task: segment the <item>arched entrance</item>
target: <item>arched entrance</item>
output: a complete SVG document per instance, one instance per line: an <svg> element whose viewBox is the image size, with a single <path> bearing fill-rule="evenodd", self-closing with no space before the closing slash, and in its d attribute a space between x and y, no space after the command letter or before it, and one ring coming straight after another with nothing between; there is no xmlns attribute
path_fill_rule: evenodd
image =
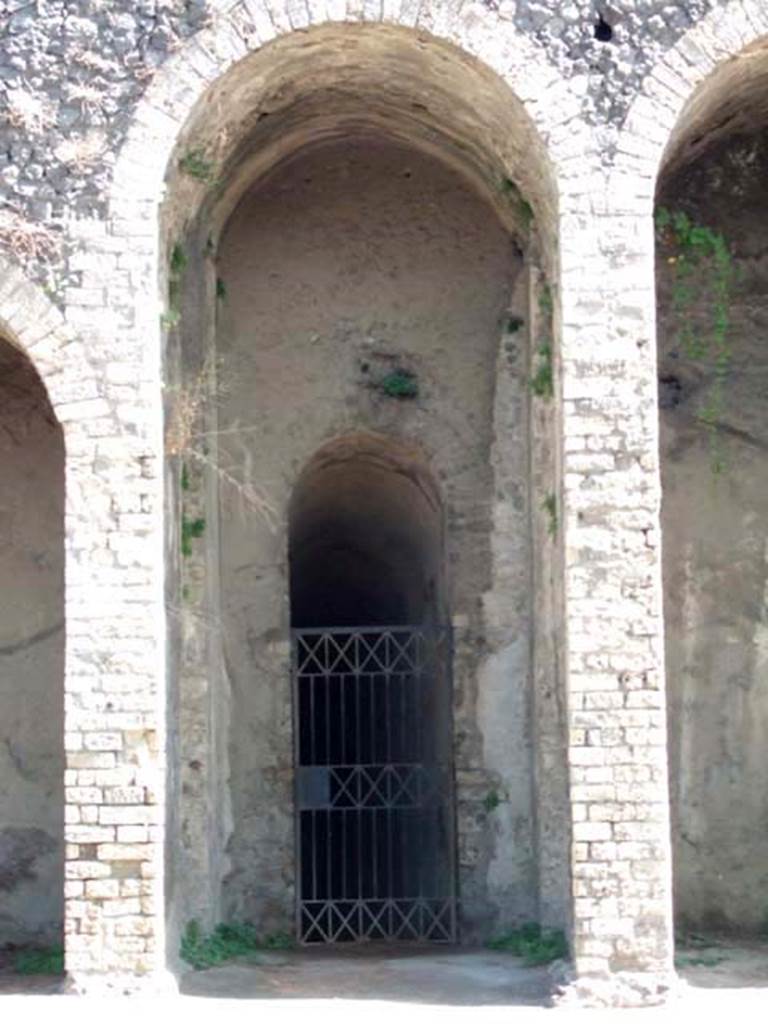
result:
<svg viewBox="0 0 768 1024"><path fill-rule="evenodd" d="M765 614L768 585L768 364L765 339L767 275L764 256L765 177L768 172L765 101L768 67L763 44L756 44L719 67L690 98L667 148L657 188L658 344L666 653L675 910L678 932L755 934L764 929L768 902L768 762L764 754L768 737L768 631Z"/></svg>
<svg viewBox="0 0 768 1024"><path fill-rule="evenodd" d="M0 959L9 949L63 945L64 849L64 449L62 433L41 380L25 354L9 342L0 338L0 465L3 471L0 492L0 817Z"/></svg>
<svg viewBox="0 0 768 1024"><path fill-rule="evenodd" d="M195 111L178 151L166 204L168 292L166 369L179 405L171 419L169 488L175 494L177 531L168 541L179 570L172 643L178 678L170 720L183 722L169 785L174 793L167 886L173 933L190 921L248 920L260 934L295 932L300 845L295 842L295 753L291 701L291 629L411 628L445 683L423 695L435 704L417 765L457 767L455 844L448 797L442 804L440 854L429 855L447 910L431 923L424 900L397 933L394 885L383 892L390 920L383 928L376 908L351 930L344 910L307 941L369 937L454 937L452 886L461 888L461 940L480 941L530 920L563 925L567 896L567 820L562 705L556 698L558 610L552 594L553 521L557 470L553 395L552 190L534 131L510 89L482 64L445 42L389 25L327 25L283 38L237 65L212 88L217 97ZM367 751L390 774L406 753ZM393 875L418 874L415 853L392 867ZM453 643L452 688L446 652L449 612ZM547 819L536 814L537 792L547 793ZM536 460L537 494L530 495L531 458ZM429 452L429 474L424 471L413 451ZM531 379L543 395L533 416ZM537 763L545 735L547 768Z"/></svg>
<svg viewBox="0 0 768 1024"><path fill-rule="evenodd" d="M382 438L351 436L326 446L309 462L294 491L289 518L289 548L293 660L298 939L307 943L403 939L445 941L455 939L455 897L452 708L450 629L445 609L442 506L429 470L417 454Z"/></svg>

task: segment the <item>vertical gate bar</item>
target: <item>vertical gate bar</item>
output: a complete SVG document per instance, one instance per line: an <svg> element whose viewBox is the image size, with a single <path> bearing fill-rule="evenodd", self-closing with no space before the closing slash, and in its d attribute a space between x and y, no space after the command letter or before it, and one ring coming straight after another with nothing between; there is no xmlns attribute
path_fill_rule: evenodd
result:
<svg viewBox="0 0 768 1024"><path fill-rule="evenodd" d="M449 909L450 925L450 942L456 942L458 923L458 889L457 866L458 862L455 796L455 759L453 755L454 731L454 697L452 681L453 677L452 672L454 652L453 647L453 633L448 627L440 632L443 649L442 663L445 667L448 708L448 719L446 727L449 731L450 745L450 755L448 765L446 766L448 795L446 800L449 818L449 861L450 905Z"/></svg>
<svg viewBox="0 0 768 1024"><path fill-rule="evenodd" d="M332 903L332 889L331 866L332 861L331 852L331 832L330 821L331 811L327 807L323 812L325 819L326 845L326 887L325 898L328 904L329 910L329 932L331 929L332 913L331 909Z"/></svg>
<svg viewBox="0 0 768 1024"><path fill-rule="evenodd" d="M391 732L391 672L388 665L384 678L385 721L385 762L392 765Z"/></svg>
<svg viewBox="0 0 768 1024"><path fill-rule="evenodd" d="M317 839L316 810L310 810L310 832L312 844L312 900L318 900L317 885Z"/></svg>
<svg viewBox="0 0 768 1024"><path fill-rule="evenodd" d="M408 676L400 676L400 748L399 753L400 757L400 761L407 762L411 759L408 756L408 750L406 742L406 710L407 706L406 697L406 691L408 688Z"/></svg>
<svg viewBox="0 0 768 1024"><path fill-rule="evenodd" d="M394 896L393 885L392 856L392 809L390 805L385 810L387 823L387 895L391 900Z"/></svg>
<svg viewBox="0 0 768 1024"><path fill-rule="evenodd" d="M326 662L326 674L323 680L326 690L326 753L325 764L331 765L331 682L332 676L328 670L330 666Z"/></svg>
<svg viewBox="0 0 768 1024"><path fill-rule="evenodd" d="M355 815L355 819L357 830L357 845L358 857L357 870L358 892L358 933L362 938L363 934L363 874L362 867L363 863L362 850L362 830L363 816L359 805Z"/></svg>
<svg viewBox="0 0 768 1024"><path fill-rule="evenodd" d="M347 854L346 850L347 840L347 830L346 826L347 816L347 808L343 808L339 811L341 818L342 863L341 888L341 896L342 900L346 900L347 896Z"/></svg>
<svg viewBox="0 0 768 1024"><path fill-rule="evenodd" d="M363 840L362 836L363 816L361 806L361 784L360 769L356 768L354 777L355 821L357 832L357 874L358 906L356 915L358 923L358 936L362 938L364 933L363 888ZM355 759L358 766L362 760L361 701L361 662L360 651L362 638L358 633L354 641L354 654L355 734Z"/></svg>
<svg viewBox="0 0 768 1024"><path fill-rule="evenodd" d="M359 646L358 637L355 640L355 669L354 682L355 704L355 760L358 765L361 761L361 726L360 703L360 686L361 688L360 673ZM358 801L359 799L359 777L357 783Z"/></svg>
<svg viewBox="0 0 768 1024"><path fill-rule="evenodd" d="M386 894L390 899L394 897L392 842L392 808L393 782L391 747L391 669L396 648L395 639L390 637L384 665L385 673L383 677L385 762L387 766L384 771L384 790L386 806L385 814L386 818Z"/></svg>
<svg viewBox="0 0 768 1024"><path fill-rule="evenodd" d="M411 771L410 767L403 768L407 782L407 787L404 791L403 811L401 811L400 842L401 884L401 893L404 898L409 898L408 873L408 857L407 830L410 818L409 804L412 798L408 795L411 791L410 786ZM405 688L403 684L401 691Z"/></svg>
<svg viewBox="0 0 768 1024"><path fill-rule="evenodd" d="M350 677L348 671L340 676L340 711L341 741L340 760L345 766L347 762L346 751L346 717L345 710L347 686ZM343 807L339 812L341 825L342 861L341 888L341 898L346 900L347 892L347 808ZM345 778L350 779L348 770Z"/></svg>
<svg viewBox="0 0 768 1024"><path fill-rule="evenodd" d="M315 722L315 687L316 677L312 675L308 678L310 693L310 712L309 716L310 734L310 740L309 763L313 765L316 763L315 732L316 725Z"/></svg>
<svg viewBox="0 0 768 1024"><path fill-rule="evenodd" d="M301 813L298 788L298 773L294 767L293 780L294 822L294 860L295 866L294 889L294 906L296 937L298 942L302 942L302 915L301 911L302 889L302 868ZM294 635L291 639L290 652L292 707L294 765L298 765L301 759L300 750L299 708L300 690L298 645L301 639Z"/></svg>
<svg viewBox="0 0 768 1024"><path fill-rule="evenodd" d="M344 673L340 678L340 717L341 739L340 762L347 765L346 723L346 711L345 707L346 699L347 680L349 679L349 673Z"/></svg>
<svg viewBox="0 0 768 1024"><path fill-rule="evenodd" d="M372 866L373 870L372 877L372 892L375 899L379 899L378 870L378 851L377 846L378 834L377 821L379 810L374 805L371 810L372 828Z"/></svg>
<svg viewBox="0 0 768 1024"><path fill-rule="evenodd" d="M331 804L330 799L325 810L326 820L326 898L328 902L328 931L330 936L334 936L334 915L333 908L334 904L333 875L333 829ZM333 680L331 672L331 664L336 644L335 639L331 633L327 633L328 647L328 658L326 665L325 687L326 691L326 755L325 762L326 766L331 766L331 695Z"/></svg>
<svg viewBox="0 0 768 1024"><path fill-rule="evenodd" d="M423 729L424 710L423 703L421 673L414 669L415 713L414 731L415 737L415 763L419 764L423 773L424 768ZM420 899L424 897L423 886L423 866L424 862L423 849L419 848L418 861L418 894ZM422 799L419 814L423 827L425 823L424 818L424 803Z"/></svg>
<svg viewBox="0 0 768 1024"><path fill-rule="evenodd" d="M371 755L368 759L372 765L375 763L375 715L374 708L375 702L374 685L375 675L372 673L365 674L369 684L369 692L370 696L368 712L369 721L370 743L369 750Z"/></svg>

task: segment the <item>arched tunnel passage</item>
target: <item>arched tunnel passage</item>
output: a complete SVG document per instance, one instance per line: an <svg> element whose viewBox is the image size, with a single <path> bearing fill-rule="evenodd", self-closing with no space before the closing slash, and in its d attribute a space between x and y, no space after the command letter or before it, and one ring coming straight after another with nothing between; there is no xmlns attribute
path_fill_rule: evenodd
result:
<svg viewBox="0 0 768 1024"><path fill-rule="evenodd" d="M294 653L297 849L297 930L300 941L311 943L405 939L451 941L455 936L449 632L442 619L442 515L439 497L423 460L405 447L380 437L354 436L331 443L312 459L296 487L291 505L289 552Z"/></svg>
<svg viewBox="0 0 768 1024"><path fill-rule="evenodd" d="M768 170L768 54L764 40L723 64L703 83L686 106L666 150L657 188L657 299L665 632L675 912L677 932L756 934L764 928L768 893L768 763L765 756L768 727L767 655L765 611L768 588L768 362L765 339L768 281L765 253L766 177Z"/></svg>
<svg viewBox="0 0 768 1024"><path fill-rule="evenodd" d="M295 490L290 511L290 565L291 617L293 627L337 627L435 624L443 618L442 516L438 493L422 460L403 446L383 439L363 436L346 438L328 445L310 461Z"/></svg>
<svg viewBox="0 0 768 1024"><path fill-rule="evenodd" d="M6 952L63 945L64 842L64 440L44 386L28 358L16 346L0 337L0 595L0 908L0 966Z"/></svg>

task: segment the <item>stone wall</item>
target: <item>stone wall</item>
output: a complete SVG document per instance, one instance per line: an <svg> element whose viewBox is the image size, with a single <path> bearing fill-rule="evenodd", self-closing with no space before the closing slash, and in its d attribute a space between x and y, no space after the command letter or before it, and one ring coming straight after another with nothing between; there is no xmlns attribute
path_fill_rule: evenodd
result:
<svg viewBox="0 0 768 1024"><path fill-rule="evenodd" d="M661 590L652 210L657 172L669 139L668 166L716 125L735 83L745 83L759 101L768 15L758 0L673 5L655 2L618 3L601 13L590 3L429 4L265 4L252 0L214 4L58 2L29 4L6 0L0 4L2 186L0 312L4 333L29 353L49 392L67 444L66 740L68 752L67 963L76 985L158 983L167 961L162 829L169 754L191 739L177 731L183 708L172 699L175 651L166 652L166 620L173 624L184 586L170 559L167 608L163 552L178 550L178 523L164 514L161 490L163 353L173 354L173 323L161 323L174 244L204 206L226 220L216 185L223 171L241 168L243 189L259 171L259 155L239 149L259 123L267 162L308 140L297 111L312 115L315 133L348 131L365 99L378 132L390 127L401 145L418 138L479 181L513 182L532 211L540 259L553 290L555 373L551 485L561 525L545 570L554 574L547 601L557 628L545 655L562 675L552 692L565 694L572 831L570 901L576 994L595 1001L632 1002L661 999L671 976L671 911ZM224 676L213 636L197 660ZM228 728L223 710L209 727L215 754ZM226 824L227 810L205 784L214 820ZM210 681L200 670L198 696L211 701ZM763 124L760 102L745 104L755 124ZM181 830L183 807L174 807L166 819ZM342 21L360 42L343 47ZM184 772L195 772L196 757L180 755ZM164 508L179 507L175 482ZM198 835L211 830L194 814ZM208 586L201 564L195 586Z"/></svg>

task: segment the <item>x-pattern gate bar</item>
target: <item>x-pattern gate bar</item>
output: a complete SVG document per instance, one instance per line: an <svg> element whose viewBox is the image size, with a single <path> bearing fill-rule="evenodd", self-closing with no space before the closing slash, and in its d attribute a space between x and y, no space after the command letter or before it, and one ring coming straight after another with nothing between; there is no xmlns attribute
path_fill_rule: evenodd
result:
<svg viewBox="0 0 768 1024"><path fill-rule="evenodd" d="M447 628L401 626L293 630L293 654L296 766L297 870L297 928L299 940L306 943L354 942L375 939L450 942L456 938L451 719L450 636Z"/></svg>

